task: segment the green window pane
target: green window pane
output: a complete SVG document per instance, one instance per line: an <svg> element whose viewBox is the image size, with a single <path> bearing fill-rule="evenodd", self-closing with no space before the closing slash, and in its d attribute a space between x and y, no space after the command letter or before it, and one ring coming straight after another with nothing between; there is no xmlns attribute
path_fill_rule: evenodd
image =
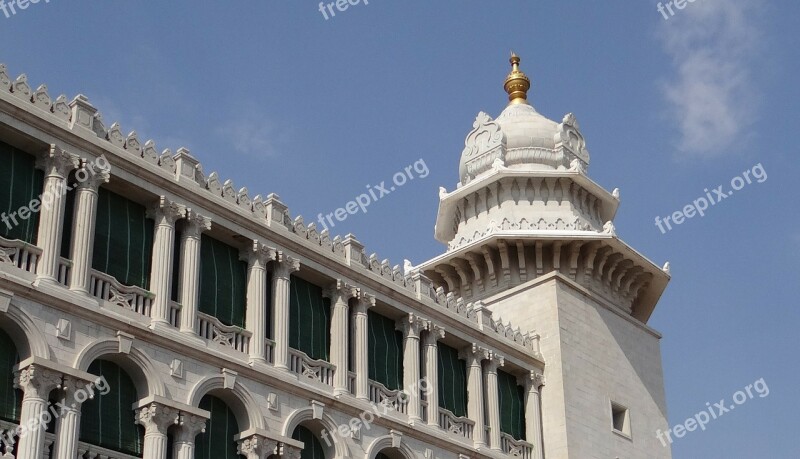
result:
<svg viewBox="0 0 800 459"><path fill-rule="evenodd" d="M64 199L65 205L65 209L63 222L62 239L61 243L60 256L69 259L71 259L70 249L72 236L72 231L74 215L75 197L75 189L67 191ZM72 176L71 180L75 178Z"/></svg>
<svg viewBox="0 0 800 459"><path fill-rule="evenodd" d="M43 171L35 169L35 157L18 150L5 143L0 142L0 163L4 165L0 169L0 236L11 240L18 239L32 244L36 244L39 216L38 212L29 214L26 220L19 217L19 208L28 208L34 198L39 199L43 191L44 176Z"/></svg>
<svg viewBox="0 0 800 459"><path fill-rule="evenodd" d="M208 236L201 235L200 286L199 310L220 320L223 324L244 327L245 323L247 263L239 259L239 250L222 242Z"/></svg>
<svg viewBox="0 0 800 459"><path fill-rule="evenodd" d="M92 268L112 276L123 285L137 286L148 290L151 264L154 227L154 221L146 217L145 207L101 187L98 194L97 216L93 254Z"/></svg>
<svg viewBox="0 0 800 459"><path fill-rule="evenodd" d="M265 327L267 338L274 339L274 333L272 321L272 286L273 276L271 270L267 274L266 297L266 311L265 318L266 322Z"/></svg>
<svg viewBox="0 0 800 459"><path fill-rule="evenodd" d="M13 374L13 367L19 363L19 356L15 344L8 334L0 329L0 374L5 376L0 384L0 419L11 422L18 422L20 416L21 408L22 394L20 390L14 388L13 378L9 376Z"/></svg>
<svg viewBox="0 0 800 459"><path fill-rule="evenodd" d="M389 389L396 390L402 387L403 372L402 367L403 339L402 332L395 330L395 321L368 310L368 342L369 378L383 384Z"/></svg>
<svg viewBox="0 0 800 459"><path fill-rule="evenodd" d="M498 386L501 421L501 431L513 436L516 439L525 439L524 388L517 384L516 377L508 373L502 371L498 371Z"/></svg>
<svg viewBox="0 0 800 459"><path fill-rule="evenodd" d="M182 233L180 230L175 230L175 238L173 248L173 256L172 271L173 273L171 281L171 300L177 302L179 297L179 284L181 264L180 251L180 244Z"/></svg>
<svg viewBox="0 0 800 459"><path fill-rule="evenodd" d="M290 319L289 342L291 348L299 350L307 354L311 358L321 360L329 360L330 304L328 299L323 298L321 288L298 277L291 275L290 286Z"/></svg>
<svg viewBox="0 0 800 459"><path fill-rule="evenodd" d="M458 358L458 351L440 342L437 347L438 353L438 368L439 370L438 377L439 406L448 410L457 416L466 416L467 395L466 384L466 363Z"/></svg>
<svg viewBox="0 0 800 459"><path fill-rule="evenodd" d="M319 439L308 429L302 426L297 426L292 435L293 439L303 442L304 446L301 455L301 459L325 459L324 449Z"/></svg>
<svg viewBox="0 0 800 459"><path fill-rule="evenodd" d="M201 400L199 407L210 412L210 418L206 426L206 432L196 436L195 459L241 459L237 452L237 445L233 437L240 433L237 421L233 413L222 400L213 396L206 395Z"/></svg>
<svg viewBox="0 0 800 459"><path fill-rule="evenodd" d="M139 400L133 381L124 370L113 362L102 360L96 360L89 367L88 372L105 378L109 392L103 395L99 392L95 392L95 398L83 402L81 410L80 437L81 441L126 454L142 457L144 428L134 423L134 415L133 404Z"/></svg>

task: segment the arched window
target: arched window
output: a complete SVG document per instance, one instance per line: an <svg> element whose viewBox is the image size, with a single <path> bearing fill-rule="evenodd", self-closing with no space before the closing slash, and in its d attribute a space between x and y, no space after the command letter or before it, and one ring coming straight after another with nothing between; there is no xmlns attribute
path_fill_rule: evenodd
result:
<svg viewBox="0 0 800 459"><path fill-rule="evenodd" d="M323 446L319 440L311 430L301 425L296 427L292 435L293 439L300 441L304 443L304 447L301 454L301 459L325 459L325 454Z"/></svg>
<svg viewBox="0 0 800 459"><path fill-rule="evenodd" d="M81 409L80 436L81 441L126 454L141 457L143 448L144 427L135 424L133 404L139 400L133 381L129 375L119 366L111 361L103 360L96 360L88 367L88 372L103 377L109 390L105 395L95 392L94 398L84 402Z"/></svg>
<svg viewBox="0 0 800 459"><path fill-rule="evenodd" d="M239 459L236 442L234 440L234 436L240 433L237 421L234 414L224 401L211 395L206 395L200 401L199 408L207 411L211 414L205 432L197 436L195 450L195 459Z"/></svg>
<svg viewBox="0 0 800 459"><path fill-rule="evenodd" d="M4 376L2 383L0 383L0 419L14 423L18 423L21 409L22 392L14 387L14 383L12 375L14 366L19 363L19 355L15 345L9 335L0 329L0 375Z"/></svg>

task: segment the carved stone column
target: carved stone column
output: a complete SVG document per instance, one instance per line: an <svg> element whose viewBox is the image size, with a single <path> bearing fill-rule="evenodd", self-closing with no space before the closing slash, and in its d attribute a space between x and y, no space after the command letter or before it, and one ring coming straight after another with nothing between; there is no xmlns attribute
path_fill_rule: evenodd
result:
<svg viewBox="0 0 800 459"><path fill-rule="evenodd" d="M143 457L150 459L165 459L167 456L167 432L170 426L180 424L180 413L176 409L153 402L136 410L135 419L137 424L142 425L145 429L143 449Z"/></svg>
<svg viewBox="0 0 800 459"><path fill-rule="evenodd" d="M429 322L423 341L425 363L425 377L427 386L427 424L432 427L439 428L439 423L438 414L439 404L438 381L438 340L444 338L445 334L444 328Z"/></svg>
<svg viewBox="0 0 800 459"><path fill-rule="evenodd" d="M37 244L43 251L37 266L37 277L51 281L57 282L59 261L62 242L62 230L64 226L65 197L67 190L66 180L72 170L79 167L80 161L78 157L67 153L55 145L51 145L50 150L38 159L36 166L44 170L44 184L41 199Z"/></svg>
<svg viewBox="0 0 800 459"><path fill-rule="evenodd" d="M267 262L276 259L277 254L276 250L254 240L252 246L242 253L242 259L248 263L247 286L246 327L252 334L249 351L251 363L256 362L267 363L266 356L266 339L267 335L266 324L267 300L266 296L267 278Z"/></svg>
<svg viewBox="0 0 800 459"><path fill-rule="evenodd" d="M277 441L256 434L243 438L237 439L237 450L238 454L248 459L265 459L274 454L278 451L278 445Z"/></svg>
<svg viewBox="0 0 800 459"><path fill-rule="evenodd" d="M504 357L491 351L485 369L486 397L485 401L488 412L489 429L489 444L491 449L499 451L502 449L501 442L500 408L499 403L498 366L503 366L504 362Z"/></svg>
<svg viewBox="0 0 800 459"><path fill-rule="evenodd" d="M82 403L88 399L92 399L96 396L92 388L94 383L69 376L65 376L63 386L63 397L60 401L58 407L59 417L57 418L55 448L51 458L56 459L70 459L75 458L78 451L78 444L80 428L81 410Z"/></svg>
<svg viewBox="0 0 800 459"><path fill-rule="evenodd" d="M484 402L482 361L489 357L489 351L486 349L474 344L463 349L460 354L460 358L466 359L467 365L467 383L468 401L467 412L469 419L475 423L473 434L474 446L477 448L486 447L485 430Z"/></svg>
<svg viewBox="0 0 800 459"><path fill-rule="evenodd" d="M526 393L525 407L526 433L526 440L533 445L533 452L532 459L542 459L544 456L543 443L542 418L540 394L540 389L544 384L544 377L542 373L537 370L533 370L525 379Z"/></svg>
<svg viewBox="0 0 800 459"><path fill-rule="evenodd" d="M179 298L181 305L181 316L180 331L189 334L196 335L199 291L200 244L202 232L211 229L211 222L209 218L188 210L186 220L186 224L183 231L180 244L180 253L181 259L179 283Z"/></svg>
<svg viewBox="0 0 800 459"><path fill-rule="evenodd" d="M298 271L300 267L299 261L279 251L276 258L275 268L273 274L273 309L272 307L275 345L274 354L274 367L288 370L289 358L288 354L289 344L289 324L290 278L292 273Z"/></svg>
<svg viewBox="0 0 800 459"><path fill-rule="evenodd" d="M155 225L150 280L150 291L156 295L152 305L151 322L169 325L169 305L172 282L173 258L175 238L175 221L186 216L186 211L185 207L170 201L162 196L157 204L148 211L148 216L155 220Z"/></svg>
<svg viewBox="0 0 800 459"><path fill-rule="evenodd" d="M368 337L368 309L375 305L375 296L362 293L354 309L354 332L355 338L354 359L356 378L356 397L365 401L369 399L368 389L369 369L368 364L369 360Z"/></svg>
<svg viewBox="0 0 800 459"><path fill-rule="evenodd" d="M420 370L419 354L420 352L420 332L428 323L412 313L397 322L397 328L402 331L404 336L403 375L403 389L406 393L408 397L408 414L410 423L421 422L419 390Z"/></svg>
<svg viewBox="0 0 800 459"><path fill-rule="evenodd" d="M14 373L14 386L24 392L20 420L20 432L17 450L17 458L39 458L43 456L45 427L41 421L47 418L48 404L48 396L51 391L61 387L62 381L61 375L50 370L34 365L30 365Z"/></svg>
<svg viewBox="0 0 800 459"><path fill-rule="evenodd" d="M334 395L336 396L348 393L348 372L349 330L348 326L349 304L349 299L358 296L358 289L340 280L335 283L323 292L324 297L331 299L332 314L330 336L330 349L331 363L336 366L334 377Z"/></svg>
<svg viewBox="0 0 800 459"><path fill-rule="evenodd" d="M109 181L110 176L108 172L93 170L85 164L75 174L86 175L87 179L78 183L75 195L74 215L71 246L70 252L72 260L72 265L70 277L70 290L89 294L89 286L95 231L98 191L100 185Z"/></svg>
<svg viewBox="0 0 800 459"><path fill-rule="evenodd" d="M182 413L179 418L173 449L173 457L176 459L195 459L195 440L196 436L205 431L206 419L199 416Z"/></svg>
<svg viewBox="0 0 800 459"><path fill-rule="evenodd" d="M282 459L300 459L302 451L301 448L296 447L282 443L279 449L279 454Z"/></svg>

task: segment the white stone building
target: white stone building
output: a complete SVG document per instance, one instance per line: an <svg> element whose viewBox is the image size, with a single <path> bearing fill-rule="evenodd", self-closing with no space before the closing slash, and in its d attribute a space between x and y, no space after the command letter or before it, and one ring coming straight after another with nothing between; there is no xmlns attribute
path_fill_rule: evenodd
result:
<svg viewBox="0 0 800 459"><path fill-rule="evenodd" d="M646 324L670 276L615 236L613 221L620 200L587 177L589 155L573 114L559 123L544 118L526 102L530 84L515 55L505 87L510 103L496 120L480 112L466 140L456 190L441 190L435 237L448 246L445 253L420 265L401 268L366 252L354 236L334 237L291 215L277 195L255 196L212 173L207 176L188 150L158 152L153 141L141 142L135 132L125 135L117 123L107 127L85 96L50 98L44 85L32 90L24 75L12 80L0 64L0 337L0 454L23 459L180 458L286 457L316 459L607 458L669 458L654 433L667 427L658 333Z"/></svg>

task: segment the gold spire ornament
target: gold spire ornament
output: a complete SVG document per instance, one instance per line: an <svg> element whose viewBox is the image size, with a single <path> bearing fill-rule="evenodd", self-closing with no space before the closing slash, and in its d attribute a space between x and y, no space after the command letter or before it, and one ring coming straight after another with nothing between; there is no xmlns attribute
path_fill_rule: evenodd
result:
<svg viewBox="0 0 800 459"><path fill-rule="evenodd" d="M527 92L530 88L531 84L530 79L521 71L519 69L520 58L512 50L510 61L513 68L505 80L504 87L509 96L509 105L516 104L527 104Z"/></svg>

